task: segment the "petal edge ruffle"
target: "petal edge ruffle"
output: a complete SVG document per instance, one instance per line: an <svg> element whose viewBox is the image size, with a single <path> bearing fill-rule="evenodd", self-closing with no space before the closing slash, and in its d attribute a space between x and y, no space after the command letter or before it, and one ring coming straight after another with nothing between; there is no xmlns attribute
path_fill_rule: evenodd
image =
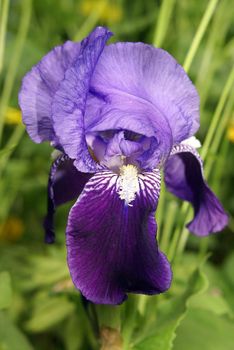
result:
<svg viewBox="0 0 234 350"><path fill-rule="evenodd" d="M169 123L173 137L173 143L177 143L193 135L199 127L199 97L197 91L184 70L169 53L161 49L142 43L128 43L117 43L106 46L101 56L91 81L91 85L92 89L101 94L105 95L107 100L112 99L115 95L141 98L141 100L149 103L157 109L157 114L165 117ZM150 119L151 125L158 121L153 114Z"/></svg>
<svg viewBox="0 0 234 350"><path fill-rule="evenodd" d="M41 59L41 61L30 70L23 79L21 89L19 95L19 104L22 111L23 122L26 126L27 132L34 142L39 143L46 140L57 142L52 119L52 113L51 109L52 99L59 86L60 82L63 80L66 69L73 64L75 60L79 55L80 47L80 43L75 43L68 41L62 45L56 47Z"/></svg>

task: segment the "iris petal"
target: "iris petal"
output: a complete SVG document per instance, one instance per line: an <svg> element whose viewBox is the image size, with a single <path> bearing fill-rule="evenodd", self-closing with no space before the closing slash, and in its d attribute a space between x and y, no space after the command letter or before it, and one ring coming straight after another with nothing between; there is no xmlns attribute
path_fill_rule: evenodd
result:
<svg viewBox="0 0 234 350"><path fill-rule="evenodd" d="M203 173L202 162L197 151L188 145L182 144L174 147L172 154L169 158L165 166L165 180L168 190L181 199L191 202L194 208L194 219L187 225L189 230L195 234L201 236L205 236L211 233L220 231L228 224L228 217L218 199L208 186L203 177Z"/></svg>
<svg viewBox="0 0 234 350"><path fill-rule="evenodd" d="M94 160L89 153L85 137L84 120L84 115L87 97L89 90L89 84L95 67L106 43L112 33L106 29L98 26L88 37L82 41L81 46L80 54L74 65L66 71L65 77L54 97L52 107L54 127L60 143L70 158L75 159L74 165L81 171L86 172L96 172L98 165Z"/></svg>
<svg viewBox="0 0 234 350"><path fill-rule="evenodd" d="M29 73L24 77L19 97L19 103L22 111L23 121L31 138L37 143L48 140L53 141L57 144L57 139L55 135L52 118L51 106L53 97L58 88L61 81L63 80L66 69L73 64L79 55L80 49L80 43L74 43L68 40L64 45L56 47L45 56L42 59L37 65L33 67Z"/></svg>
<svg viewBox="0 0 234 350"><path fill-rule="evenodd" d="M156 226L154 215L157 205L160 187L160 176L158 171L139 175L139 190L131 206L127 206L124 201L120 199L118 192L118 176L108 171L104 171L94 175L86 185L80 197L71 210L69 216L66 235L68 260L71 276L75 285L87 299L95 303L114 304L122 303L127 297L126 292L149 294L158 294L168 289L171 281L171 269L166 257L159 251L155 240Z"/></svg>
<svg viewBox="0 0 234 350"><path fill-rule="evenodd" d="M132 101L137 98L150 104L158 111L149 115L145 114L153 125L160 119L166 118L170 126L173 137L174 143L182 141L195 133L199 126L199 98L196 89L181 66L176 61L172 56L165 51L142 43L117 43L107 46L104 50L97 65L91 81L91 89L97 92L101 95L105 95L105 99L108 104L108 99L112 102L113 108L121 106L120 101L120 95L125 106L128 100ZM144 118L141 119L144 124Z"/></svg>
<svg viewBox="0 0 234 350"><path fill-rule="evenodd" d="M65 155L61 155L54 161L51 167L48 183L48 204L47 214L44 220L45 236L45 241L48 243L53 243L55 238L54 229L54 215L56 207L67 202L75 199L79 196L83 189L86 183L91 176L91 174L83 173L79 172L73 164L73 161L66 156Z"/></svg>
<svg viewBox="0 0 234 350"><path fill-rule="evenodd" d="M130 96L124 96L120 94L111 95L110 101L103 106L99 114L96 114L96 118L88 121L86 118L86 129L90 132L103 132L109 129L119 131L123 130L143 135L151 140L151 146L145 155L144 160L144 169L152 170L169 155L172 145L172 136L170 127L166 119L158 111L153 105L144 100Z"/></svg>

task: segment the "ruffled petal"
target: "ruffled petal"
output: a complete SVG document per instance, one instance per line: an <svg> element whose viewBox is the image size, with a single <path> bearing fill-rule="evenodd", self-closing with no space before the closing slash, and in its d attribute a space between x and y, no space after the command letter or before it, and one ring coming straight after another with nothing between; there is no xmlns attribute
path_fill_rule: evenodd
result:
<svg viewBox="0 0 234 350"><path fill-rule="evenodd" d="M143 103L147 102L152 105L156 112L149 115L145 113L145 118L149 118L152 125L159 119L166 118L170 126L172 132L174 143L182 141L195 133L199 126L199 98L196 89L181 66L176 61L172 56L165 51L142 43L117 43L105 47L94 73L92 77L90 89L97 97L100 95L105 103L111 103L113 108L121 106L119 103L120 95L122 100L133 100L137 98ZM93 118L97 118L97 113L93 115L89 113L92 117L89 121L90 124ZM115 104L115 96L119 96ZM141 117L143 124L145 119Z"/></svg>
<svg viewBox="0 0 234 350"><path fill-rule="evenodd" d="M124 201L120 199L118 192L119 177L107 170L94 175L86 185L82 194L71 210L69 216L66 234L68 261L71 276L75 285L87 299L95 303L112 304L121 304L127 297L126 293L158 294L168 289L171 282L171 271L170 266L166 258L158 249L155 238L156 230L156 224L154 216L158 200L160 188L160 175L158 171L139 175L139 189L131 206L126 205Z"/></svg>
<svg viewBox="0 0 234 350"><path fill-rule="evenodd" d="M208 186L203 177L203 171L202 162L197 151L191 147L185 144L175 145L172 151L171 155L165 165L165 182L169 191L180 198L187 201L191 202L194 208L194 218L187 226L190 231L199 236L203 236L220 231L228 224L228 217L218 199Z"/></svg>
<svg viewBox="0 0 234 350"><path fill-rule="evenodd" d="M54 97L52 106L54 127L60 143L70 158L75 159L74 165L81 171L88 172L95 172L98 167L98 165L91 156L88 149L85 137L84 122L84 114L86 103L87 95L89 91L89 83L98 60L104 48L106 42L113 33L102 27L97 27L89 36L89 37L82 41L81 46L80 54L74 65L66 71L65 77Z"/></svg>
<svg viewBox="0 0 234 350"><path fill-rule="evenodd" d="M21 108L23 117L23 121L26 126L27 131L32 140L38 143L44 141L49 140L55 142L57 145L57 139L55 135L52 118L51 107L53 97L58 88L60 83L64 78L65 71L72 65L79 55L80 49L80 43L74 43L68 40L64 45L56 47L45 56L42 59L38 64L34 66L28 74L24 77L19 95L19 104Z"/></svg>
<svg viewBox="0 0 234 350"><path fill-rule="evenodd" d="M47 214L44 220L45 238L46 243L53 243L55 238L54 229L54 215L56 207L67 202L75 199L79 196L83 189L86 183L90 178L91 174L79 172L73 164L73 161L64 155L60 155L52 164L49 176L48 185L48 193Z"/></svg>

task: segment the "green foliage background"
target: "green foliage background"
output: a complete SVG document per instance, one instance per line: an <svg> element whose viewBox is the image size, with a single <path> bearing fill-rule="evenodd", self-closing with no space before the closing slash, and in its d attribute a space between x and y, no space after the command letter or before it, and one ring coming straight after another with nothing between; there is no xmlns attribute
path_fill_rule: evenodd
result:
<svg viewBox="0 0 234 350"><path fill-rule="evenodd" d="M233 350L234 338L234 252L234 192L233 188L234 176L234 111L234 29L233 0L146 0L129 1L125 0L0 0L0 196L1 200L0 213L0 350L45 350L50 349L67 350L106 349L97 334L100 327L109 325L116 328L121 335L123 349L146 350L192 350L198 348L202 350ZM18 108L17 97L22 77L45 54L55 46L69 39L81 40L97 25L107 25L115 34L112 41L143 41L168 50L183 65L198 89L201 99L201 126L198 135L203 144L201 152L205 162L205 173L209 183L220 198L230 217L229 227L222 233L201 240L191 235L184 228L191 214L188 206L179 202L163 189L157 214L160 249L167 253L173 266L174 278L172 287L168 293L158 297L131 296L124 305L114 308L88 306L84 308L79 293L73 288L67 267L64 234L67 216L71 203L59 209L56 218L57 243L53 246L44 246L42 223L46 208L46 188L52 150L48 144L36 145L29 139L21 123L9 124L7 118L8 107Z"/></svg>

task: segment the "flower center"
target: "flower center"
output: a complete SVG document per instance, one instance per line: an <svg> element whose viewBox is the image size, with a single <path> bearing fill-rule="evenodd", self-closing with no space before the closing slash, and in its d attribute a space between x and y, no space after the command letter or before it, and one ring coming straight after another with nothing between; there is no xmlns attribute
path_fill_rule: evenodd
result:
<svg viewBox="0 0 234 350"><path fill-rule="evenodd" d="M136 194L139 190L138 173L137 167L131 164L127 164L129 165L123 165L120 169L120 175L118 181L118 189L117 191L120 197L120 199L125 200L126 205L132 206L130 203L135 199L136 195Z"/></svg>

